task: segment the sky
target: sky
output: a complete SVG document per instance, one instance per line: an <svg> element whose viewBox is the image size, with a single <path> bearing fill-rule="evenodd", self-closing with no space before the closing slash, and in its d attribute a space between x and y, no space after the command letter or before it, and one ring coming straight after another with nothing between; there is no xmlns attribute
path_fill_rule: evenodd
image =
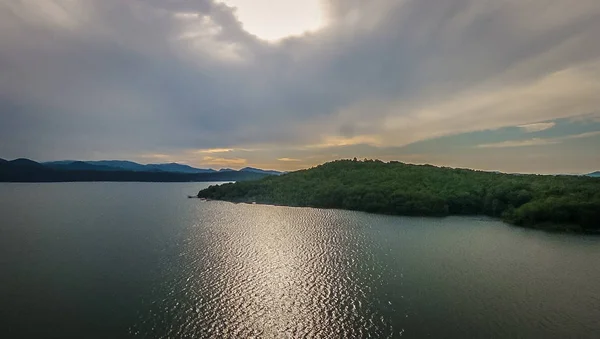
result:
<svg viewBox="0 0 600 339"><path fill-rule="evenodd" d="M600 4L599 0L368 0L278 0L0 0L0 159L30 158L38 161L124 159L147 163L178 162L205 168L239 168L247 166L284 170L306 168L335 159L356 157L520 173L584 173L600 170Z"/></svg>

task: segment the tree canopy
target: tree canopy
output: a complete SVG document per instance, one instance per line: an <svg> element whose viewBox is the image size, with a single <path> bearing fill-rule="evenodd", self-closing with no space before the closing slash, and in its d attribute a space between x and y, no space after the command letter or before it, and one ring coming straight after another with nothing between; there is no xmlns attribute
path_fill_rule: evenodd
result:
<svg viewBox="0 0 600 339"><path fill-rule="evenodd" d="M506 174L463 169L456 169L426 165L414 165L397 162L386 163L378 160L337 160L309 169L256 180L212 186L199 192L198 197L235 202L249 202L293 206L345 209L386 214L415 216L482 215L500 218L515 225L547 229L596 232L600 231L600 179L581 176L561 176Z"/></svg>

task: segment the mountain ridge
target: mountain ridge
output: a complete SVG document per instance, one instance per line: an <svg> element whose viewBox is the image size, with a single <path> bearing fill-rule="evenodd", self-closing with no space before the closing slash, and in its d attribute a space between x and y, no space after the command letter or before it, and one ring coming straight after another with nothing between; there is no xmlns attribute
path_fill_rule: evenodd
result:
<svg viewBox="0 0 600 339"><path fill-rule="evenodd" d="M85 169L84 163L90 165L89 169L94 170L124 170L145 172L150 171L156 171L178 173L205 173L228 172L239 172L229 168L217 170L210 168L198 168L187 165L174 162L168 163L141 164L132 161L122 160L99 160L91 161L69 160L61 160L59 161L42 162L41 164L67 170L74 169ZM250 167L244 167L238 171L244 171L267 174L272 174L277 175L283 173L275 170L266 170ZM102 166L96 168L92 166Z"/></svg>
<svg viewBox="0 0 600 339"><path fill-rule="evenodd" d="M241 169L240 170L240 171L255 172L260 173L264 173L277 175L282 174L282 172L273 170L264 170L256 168L250 167L245 167Z"/></svg>
<svg viewBox="0 0 600 339"><path fill-rule="evenodd" d="M239 181L259 179L273 174L267 172L249 171L222 171L195 169L190 166L171 163L164 166L156 166L160 164L143 165L128 161L99 161L89 162L68 160L55 162L39 163L29 159L20 158L9 161L0 161L0 182L61 182L84 181L130 181L153 182L189 182L212 181ZM116 165L115 167L105 166L108 164ZM164 168L168 170L159 169Z"/></svg>
<svg viewBox="0 0 600 339"><path fill-rule="evenodd" d="M152 168L162 171L169 172L194 173L212 173L217 172L213 169L196 168L188 165L176 163L172 163L156 164L149 164L145 167Z"/></svg>
<svg viewBox="0 0 600 339"><path fill-rule="evenodd" d="M596 171L594 172L593 172L586 174L586 176L593 177L600 177L600 171Z"/></svg>

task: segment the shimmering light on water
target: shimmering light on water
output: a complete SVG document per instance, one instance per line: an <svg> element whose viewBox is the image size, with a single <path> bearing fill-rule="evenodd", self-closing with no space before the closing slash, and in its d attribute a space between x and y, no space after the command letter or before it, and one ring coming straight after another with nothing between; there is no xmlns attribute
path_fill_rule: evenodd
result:
<svg viewBox="0 0 600 339"><path fill-rule="evenodd" d="M339 227L340 215L338 211L309 210L262 206L236 205L217 202L205 204L198 203L196 209L200 222L189 228L182 240L181 251L174 262L164 263L172 279L164 283L170 297L147 317L142 317L137 334L163 316L166 311L174 315L160 326L169 336L282 337L332 337L341 336L364 337L391 334L390 320L371 306L371 279L375 268L372 256L363 254L366 237L350 228ZM209 214L205 213L208 206L214 211Z"/></svg>
<svg viewBox="0 0 600 339"><path fill-rule="evenodd" d="M79 183L75 184L0 185L0 236L2 323L6 338L48 337L75 338L139 337L144 338L226 337L297 338L473 337L594 338L600 330L600 269L600 237L550 234L511 227L489 219L467 218L428 219L380 216L354 212L208 202L184 198L206 185L202 184Z"/></svg>

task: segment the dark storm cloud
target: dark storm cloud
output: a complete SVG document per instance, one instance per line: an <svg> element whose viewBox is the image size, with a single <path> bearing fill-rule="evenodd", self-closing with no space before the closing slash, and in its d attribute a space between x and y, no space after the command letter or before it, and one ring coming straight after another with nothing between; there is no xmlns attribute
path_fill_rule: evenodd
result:
<svg viewBox="0 0 600 339"><path fill-rule="evenodd" d="M115 0L43 1L1 1L0 10L0 154L4 157L26 156L38 159L113 157L141 154L174 153L197 149L240 147L288 147L326 143L333 137L343 146L354 142L340 139L374 140L373 145L397 146L435 136L522 124L589 113L599 104L600 45L595 42L600 31L600 4L594 0L511 1L423 0L327 1L329 25L320 31L272 44L262 41L244 31L231 8L212 1L119 1ZM515 100L523 106L515 109Z"/></svg>

